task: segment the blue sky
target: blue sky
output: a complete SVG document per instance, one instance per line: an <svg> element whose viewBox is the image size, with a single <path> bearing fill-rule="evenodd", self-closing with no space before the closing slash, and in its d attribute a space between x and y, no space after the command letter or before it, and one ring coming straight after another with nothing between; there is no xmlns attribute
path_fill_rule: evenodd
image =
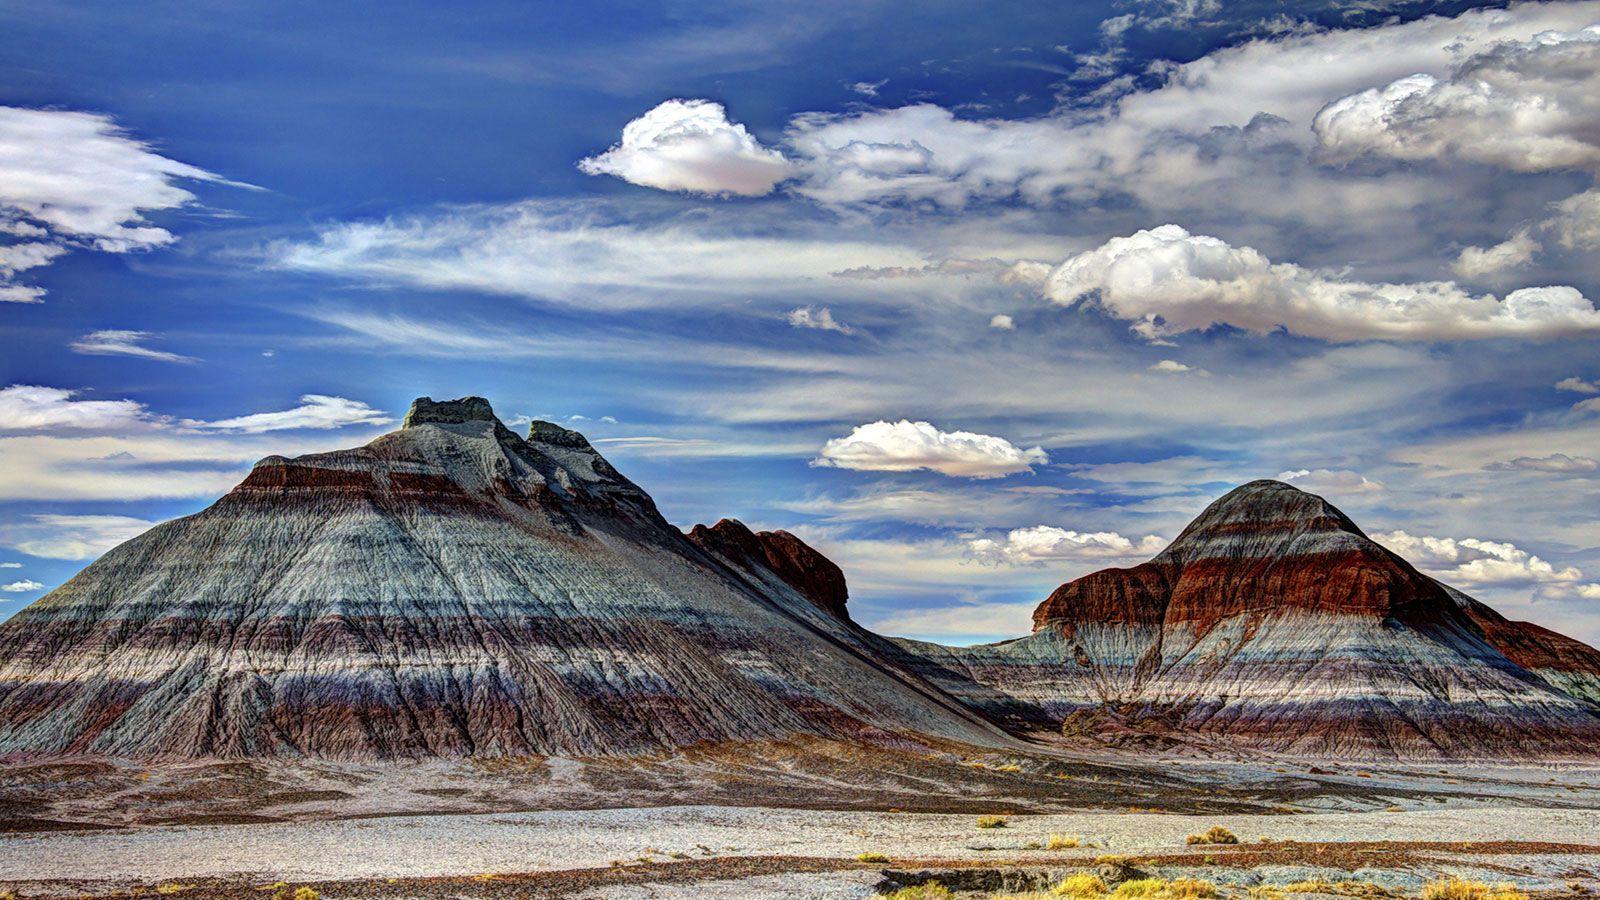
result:
<svg viewBox="0 0 1600 900"><path fill-rule="evenodd" d="M1327 496L1398 553L1509 613L1600 641L1600 311L1600 189L1600 3L1432 4L1125 0L1100 4L563 4L394 5L381 16L308 4L0 5L0 319L0 617L15 611L149 523L203 509L262 457L356 445L391 427L413 397L484 394L506 419L557 418L585 432L681 526L728 516L801 534L845 566L858 620L894 633L965 642L1019 635L1034 604L1064 579L1149 557L1219 492L1253 477L1282 477Z"/></svg>

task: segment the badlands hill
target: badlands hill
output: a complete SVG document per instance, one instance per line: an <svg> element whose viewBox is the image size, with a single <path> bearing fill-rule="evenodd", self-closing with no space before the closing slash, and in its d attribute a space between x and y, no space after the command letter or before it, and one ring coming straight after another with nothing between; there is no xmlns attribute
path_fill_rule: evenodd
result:
<svg viewBox="0 0 1600 900"><path fill-rule="evenodd" d="M1155 558L1140 566L1102 570L1062 585L1034 610L1034 634L1019 640L964 649L901 641L910 658L928 661L921 671L956 695L1012 718L1029 715L1047 727L1128 744L1163 745L1177 737L1317 756L1457 757L1592 757L1600 745L1600 652L1533 624L1510 622L1473 598L1441 585L1369 538L1344 514L1321 498L1281 482L1265 480L1242 485L1213 503ZM992 707L997 692L1006 705Z"/></svg>
<svg viewBox="0 0 1600 900"><path fill-rule="evenodd" d="M805 734L906 743L924 736L992 746L1012 743L1005 733L913 674L887 668L876 639L843 618L843 576L795 539L724 522L693 541L663 519L648 496L614 469L579 433L536 421L525 438L509 432L481 398L415 402L402 428L358 449L262 462L231 493L200 513L156 527L110 552L0 627L0 753L86 753L122 756L307 756L342 759L629 753L691 744Z"/></svg>
<svg viewBox="0 0 1600 900"><path fill-rule="evenodd" d="M534 755L619 756L694 745L810 736L902 748L956 744L1009 751L1054 744L1164 747L1179 743L1345 757L1594 757L1600 739L1600 652L1537 626L1508 621L1472 598L1438 584L1371 540L1326 501L1278 482L1251 482L1217 501L1151 562L1101 571L1062 586L1038 607L1031 637L963 649L880 637L850 621L844 573L788 532L754 532L732 519L680 532L579 434L542 421L518 437L478 397L446 402L418 399L400 429L355 450L262 460L239 486L205 511L157 527L115 549L0 627L0 755L103 755L129 757L307 757L354 760Z"/></svg>

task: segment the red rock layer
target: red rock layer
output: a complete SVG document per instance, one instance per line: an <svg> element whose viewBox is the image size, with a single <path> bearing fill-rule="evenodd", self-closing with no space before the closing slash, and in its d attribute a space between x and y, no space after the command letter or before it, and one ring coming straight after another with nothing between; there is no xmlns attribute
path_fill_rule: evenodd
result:
<svg viewBox="0 0 1600 900"><path fill-rule="evenodd" d="M765 568L821 609L842 620L848 621L848 591L844 574L836 564L789 532L780 530L755 533L737 519L721 519L714 526L695 525L688 534L689 539L706 550L742 568Z"/></svg>

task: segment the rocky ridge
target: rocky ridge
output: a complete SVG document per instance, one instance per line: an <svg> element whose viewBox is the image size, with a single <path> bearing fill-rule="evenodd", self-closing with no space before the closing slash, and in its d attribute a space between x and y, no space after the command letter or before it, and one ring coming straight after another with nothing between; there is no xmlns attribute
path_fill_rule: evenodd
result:
<svg viewBox="0 0 1600 900"><path fill-rule="evenodd" d="M481 397L438 403L423 397L413 405L402 428L351 451L263 459L236 489L201 513L161 525L113 550L0 627L0 753L99 754L131 757L304 756L344 759L632 753L710 741L754 740L799 734L899 742L946 739L991 746L1010 744L1007 734L913 675L888 671L842 614L843 580L819 598L840 608L828 611L787 581L814 552L778 537L759 541L782 570L739 574L666 522L648 496L614 469L580 434L536 421L524 439L504 427Z"/></svg>

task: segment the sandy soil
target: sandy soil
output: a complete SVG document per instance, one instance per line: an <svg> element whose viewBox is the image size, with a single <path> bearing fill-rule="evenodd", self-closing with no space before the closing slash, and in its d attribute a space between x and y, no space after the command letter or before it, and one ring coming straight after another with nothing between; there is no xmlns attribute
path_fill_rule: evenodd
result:
<svg viewBox="0 0 1600 900"><path fill-rule="evenodd" d="M1600 815L1591 810L1506 806L1484 809L1290 815L1182 815L1139 813L1090 813L1013 816L1004 828L980 829L971 815L692 806L504 814L404 816L324 822L142 827L112 830L13 834L0 838L0 882L14 883L22 896L189 881L241 884L359 882L475 876L482 885L531 873L605 872L650 864L662 870L662 886L682 879L667 876L676 863L701 863L690 883L701 897L725 888L733 896L762 896L767 890L751 879L776 878L797 890L809 883L825 896L863 895L884 877L851 864L855 855L869 851L888 855L895 870L978 866L1066 868L1090 864L1097 854L1125 854L1179 868L1235 863L1247 871L1341 864L1355 868L1427 868L1502 866L1509 859L1542 887L1560 887L1572 871L1592 880L1600 876ZM1217 823L1229 828L1247 842L1239 847L1207 848L1203 856L1185 845L1185 837ZM738 861L776 858L791 860L776 872L717 877ZM647 882L596 887L606 895L670 896ZM1076 836L1092 847L1053 852L1036 849L1052 833ZM854 871L805 874L829 860ZM1362 854L1339 854L1343 842L1362 842ZM530 881L557 894L558 883ZM564 879L582 892L583 877Z"/></svg>

